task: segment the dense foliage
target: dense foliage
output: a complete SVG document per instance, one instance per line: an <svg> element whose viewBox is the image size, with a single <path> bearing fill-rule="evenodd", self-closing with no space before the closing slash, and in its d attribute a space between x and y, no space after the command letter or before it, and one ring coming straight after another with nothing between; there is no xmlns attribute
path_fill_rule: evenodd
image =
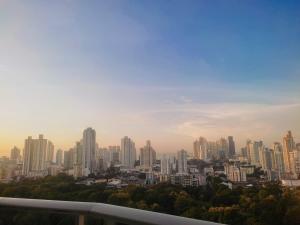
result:
<svg viewBox="0 0 300 225"><path fill-rule="evenodd" d="M7 197L29 198L52 199L58 200L100 202L154 211L165 213L235 225L293 225L300 224L300 190L292 190L284 189L278 184L271 183L259 188L239 188L232 190L221 184L220 179L209 177L207 186L196 188L191 187L186 188L163 183L147 187L131 186L121 190L106 189L104 184L96 184L89 186L75 184L74 178L64 175L60 175L55 177L48 177L36 180L26 180L16 183L0 184L0 196ZM50 214L46 212L39 212L17 211L13 209L0 208L0 224L20 224L24 225L35 224L41 224L45 225L56 224L73 224L74 217L72 216ZM100 220L90 219L89 224L101 224Z"/></svg>

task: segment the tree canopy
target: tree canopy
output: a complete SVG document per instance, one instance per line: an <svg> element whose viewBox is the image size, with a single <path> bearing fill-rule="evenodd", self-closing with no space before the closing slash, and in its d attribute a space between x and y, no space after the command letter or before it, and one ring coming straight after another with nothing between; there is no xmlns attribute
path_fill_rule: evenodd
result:
<svg viewBox="0 0 300 225"><path fill-rule="evenodd" d="M291 190L282 188L278 183L268 183L262 187L240 188L231 190L226 186L222 184L220 179L212 177L209 178L206 186L198 187L187 187L177 186L166 183L162 183L150 186L137 186L131 185L122 189L106 189L106 184L95 184L88 186L76 184L72 177L61 174L53 177L51 176L35 180L31 179L26 179L22 181L5 184L0 184L0 196L5 197L31 198L40 199L75 201L98 202L124 206L193 218L235 225L295 225L300 224L300 190ZM31 225L40 224L46 225L57 224L71 224L75 218L71 215L69 216L55 215L43 212L29 211L17 211L14 209L0 208L0 225L13 224ZM101 220L90 218L87 224L101 224Z"/></svg>

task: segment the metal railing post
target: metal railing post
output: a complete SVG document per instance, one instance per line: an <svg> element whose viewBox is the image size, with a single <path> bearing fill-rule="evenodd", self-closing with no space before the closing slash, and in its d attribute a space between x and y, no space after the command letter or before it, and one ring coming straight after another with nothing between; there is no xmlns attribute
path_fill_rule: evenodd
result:
<svg viewBox="0 0 300 225"><path fill-rule="evenodd" d="M83 214L79 214L78 219L78 225L84 225L85 223L85 216Z"/></svg>

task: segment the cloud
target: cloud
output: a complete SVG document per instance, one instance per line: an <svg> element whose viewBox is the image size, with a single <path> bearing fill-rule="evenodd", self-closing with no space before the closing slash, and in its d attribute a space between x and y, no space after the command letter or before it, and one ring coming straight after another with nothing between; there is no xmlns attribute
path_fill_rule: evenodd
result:
<svg viewBox="0 0 300 225"><path fill-rule="evenodd" d="M280 104L276 105L260 104L249 104L241 103L237 104L221 104L199 105L190 110L185 110L186 115L184 119L174 126L174 133L186 135L195 138L202 136L206 136L213 140L219 137L231 135L235 136L239 145L243 144L247 138L254 139L264 139L269 144L276 140L279 141L285 132L290 129L294 130L296 134L300 134L299 123L300 104Z"/></svg>

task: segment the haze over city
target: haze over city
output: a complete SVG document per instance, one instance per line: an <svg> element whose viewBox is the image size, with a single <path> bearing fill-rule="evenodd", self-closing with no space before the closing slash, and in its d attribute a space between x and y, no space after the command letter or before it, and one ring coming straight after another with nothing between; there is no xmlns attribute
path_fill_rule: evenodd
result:
<svg viewBox="0 0 300 225"><path fill-rule="evenodd" d="M157 152L176 152L182 148L191 151L193 141L201 135L212 140L233 135L238 147L245 146L246 139L261 140L270 145L275 141L281 141L287 130L292 130L296 140L300 140L300 94L299 90L300 76L299 59L300 17L299 8L288 1L273 3L271 8L265 1L251 1L251 4L243 1L218 1L217 6L209 1L196 1L190 4L178 1L139 1L129 4L124 1L90 1L90 5L77 1L40 1L18 2L5 0L0 2L0 103L0 155L7 154L14 145L23 148L25 138L42 133L54 143L56 148L69 149L82 135L82 131L91 125L97 132L97 142L102 146L119 144L122 137L127 135L133 138L138 147L143 146L149 138Z"/></svg>

